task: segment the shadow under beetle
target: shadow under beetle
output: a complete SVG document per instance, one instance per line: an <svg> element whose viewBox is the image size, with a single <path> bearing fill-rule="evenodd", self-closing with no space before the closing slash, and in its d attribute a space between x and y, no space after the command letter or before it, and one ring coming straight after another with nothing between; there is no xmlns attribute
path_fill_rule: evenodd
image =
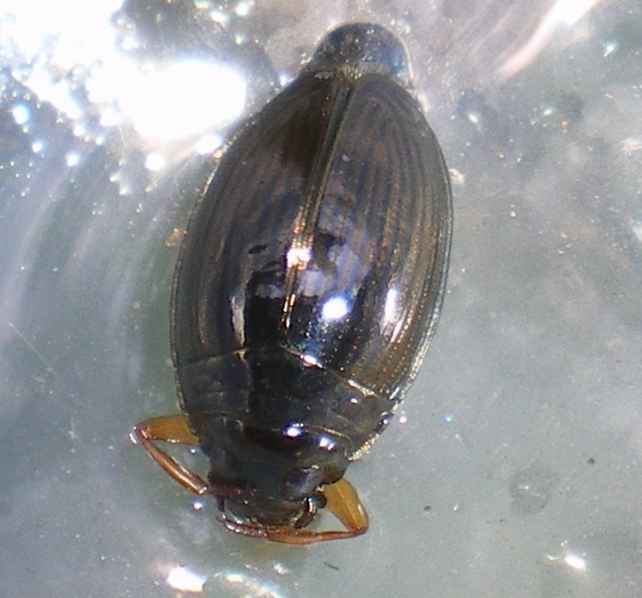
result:
<svg viewBox="0 0 642 598"><path fill-rule="evenodd" d="M369 520L353 487L342 478L349 463L362 455L386 426L415 374L435 328L444 293L452 222L449 178L439 145L411 93L406 55L401 43L382 27L370 24L348 24L329 33L299 77L244 126L231 144L194 211L186 233L175 276L171 314L173 356L183 414L150 419L135 426L134 437L172 478L197 494L215 496L228 531L296 545L352 537L366 532ZM156 445L156 441L199 445L211 464L206 480L185 468ZM327 507L346 529L318 532L305 529L321 507Z"/></svg>

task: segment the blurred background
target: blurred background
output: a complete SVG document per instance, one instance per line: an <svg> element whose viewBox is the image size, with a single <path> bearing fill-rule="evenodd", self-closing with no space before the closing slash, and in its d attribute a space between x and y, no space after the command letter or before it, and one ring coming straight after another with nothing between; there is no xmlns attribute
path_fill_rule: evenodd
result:
<svg viewBox="0 0 642 598"><path fill-rule="evenodd" d="M642 5L636 0L198 0L0 1L0 596L174 596L190 590L217 597L593 597L642 595L642 404ZM323 35L338 24L356 20L376 22L396 33L408 47L416 93L443 147L453 181L455 226L448 292L437 335L400 414L370 453L347 473L371 515L371 531L361 538L298 549L234 536L222 530L213 501L200 502L165 476L127 436L133 424L147 417L178 412L167 331L170 288L182 227L223 146L233 130L295 77ZM198 469L204 460L185 451L181 456Z"/></svg>

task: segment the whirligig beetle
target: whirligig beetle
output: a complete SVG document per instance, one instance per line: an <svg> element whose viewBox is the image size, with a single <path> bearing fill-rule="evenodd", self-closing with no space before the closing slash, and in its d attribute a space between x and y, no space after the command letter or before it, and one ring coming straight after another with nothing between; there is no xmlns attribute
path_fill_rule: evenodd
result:
<svg viewBox="0 0 642 598"><path fill-rule="evenodd" d="M246 124L231 143L193 213L186 232L175 275L171 314L173 356L183 414L150 419L135 426L134 437L172 478L195 493L215 496L228 531L294 545L358 536L368 529L368 518L353 488L342 478L349 463L362 455L386 426L417 371L436 326L445 287L452 222L449 178L438 142L411 94L406 53L399 40L379 25L349 23L329 33L299 77ZM155 445L159 441L200 446L210 463L207 480L192 472ZM346 530L316 531L304 529L323 506L337 517Z"/></svg>

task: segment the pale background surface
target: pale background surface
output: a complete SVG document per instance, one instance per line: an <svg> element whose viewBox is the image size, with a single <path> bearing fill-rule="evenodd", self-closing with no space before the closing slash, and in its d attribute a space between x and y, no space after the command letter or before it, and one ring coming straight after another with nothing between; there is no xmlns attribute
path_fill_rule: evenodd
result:
<svg viewBox="0 0 642 598"><path fill-rule="evenodd" d="M356 1L280 0L246 3L179 0L170 4L33 0L0 4L0 305L0 596L174 596L164 579L173 567L184 564L206 579L205 596L264 597L633 597L642 595L642 404L642 9L639 1L445 0ZM194 513L193 498L163 475L127 436L138 419L177 411L168 344L168 299L177 246L172 230L181 227L208 169L205 154L297 72L324 32L346 20L375 20L400 35L409 48L417 90L453 173L455 228L448 294L436 338L401 415L367 457L348 471L371 515L372 529L364 538L301 549L232 537L217 523L214 503Z"/></svg>

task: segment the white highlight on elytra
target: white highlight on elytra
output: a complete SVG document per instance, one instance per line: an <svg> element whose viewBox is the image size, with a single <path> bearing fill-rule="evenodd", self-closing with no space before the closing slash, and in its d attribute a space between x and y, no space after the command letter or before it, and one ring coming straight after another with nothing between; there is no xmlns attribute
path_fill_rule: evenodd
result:
<svg viewBox="0 0 642 598"><path fill-rule="evenodd" d="M309 247L293 247L288 250L286 259L288 268L295 267L299 268L303 267L310 261L311 257L311 251Z"/></svg>
<svg viewBox="0 0 642 598"><path fill-rule="evenodd" d="M384 309L384 325L389 323L393 321L397 313L398 309L398 296L399 294L397 289L394 287L389 289L387 293L386 298Z"/></svg>
<svg viewBox="0 0 642 598"><path fill-rule="evenodd" d="M338 320L344 318L347 314L349 310L348 302L345 297L340 295L329 298L322 306L322 318L325 320Z"/></svg>

